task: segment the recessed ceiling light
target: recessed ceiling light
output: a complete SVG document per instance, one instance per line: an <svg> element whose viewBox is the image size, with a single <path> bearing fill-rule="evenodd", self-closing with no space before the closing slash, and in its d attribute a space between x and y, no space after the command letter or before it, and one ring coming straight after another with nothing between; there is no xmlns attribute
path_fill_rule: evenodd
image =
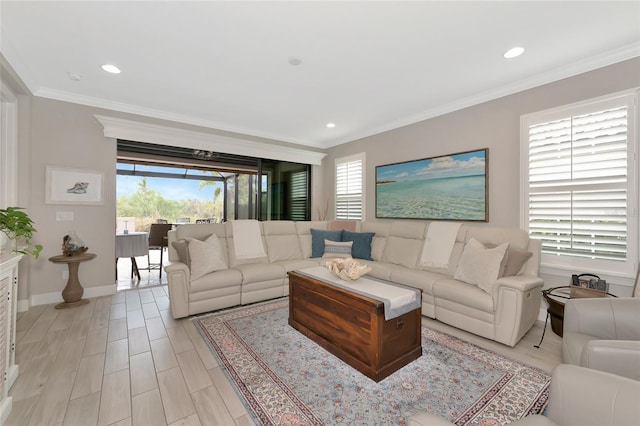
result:
<svg viewBox="0 0 640 426"><path fill-rule="evenodd" d="M511 59L519 56L524 52L524 48L520 47L514 47L505 52L503 56L507 59Z"/></svg>
<svg viewBox="0 0 640 426"><path fill-rule="evenodd" d="M117 66L110 64L105 64L100 67L104 70L104 71L115 74L119 74L121 71Z"/></svg>
<svg viewBox="0 0 640 426"><path fill-rule="evenodd" d="M335 123L329 122L331 123L327 123L326 126L328 128L334 128L336 126Z"/></svg>

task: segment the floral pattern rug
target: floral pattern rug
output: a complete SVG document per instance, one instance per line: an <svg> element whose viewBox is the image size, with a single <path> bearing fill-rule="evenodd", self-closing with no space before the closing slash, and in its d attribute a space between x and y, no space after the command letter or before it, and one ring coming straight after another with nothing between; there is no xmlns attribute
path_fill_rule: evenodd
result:
<svg viewBox="0 0 640 426"><path fill-rule="evenodd" d="M548 400L549 373L484 349L444 333L422 327L422 356L378 383L373 381L322 348L288 325L288 298L196 317L193 321L257 423L264 425L406 425L412 415L422 411L428 411L460 425L496 426L506 424L526 415L542 412Z"/></svg>

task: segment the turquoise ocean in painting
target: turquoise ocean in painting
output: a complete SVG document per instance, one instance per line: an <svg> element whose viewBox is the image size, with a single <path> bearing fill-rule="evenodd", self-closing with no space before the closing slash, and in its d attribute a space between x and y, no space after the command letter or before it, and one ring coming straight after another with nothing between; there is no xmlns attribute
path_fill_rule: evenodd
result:
<svg viewBox="0 0 640 426"><path fill-rule="evenodd" d="M485 175L473 175L471 176L445 177L436 179L408 180L377 184L377 209L376 216L383 218L422 218L460 220L486 220L485 213Z"/></svg>

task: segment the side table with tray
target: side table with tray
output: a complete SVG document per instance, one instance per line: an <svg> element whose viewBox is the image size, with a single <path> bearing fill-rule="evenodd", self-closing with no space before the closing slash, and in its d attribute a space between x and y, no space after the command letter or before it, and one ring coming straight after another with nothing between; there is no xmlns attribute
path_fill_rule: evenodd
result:
<svg viewBox="0 0 640 426"><path fill-rule="evenodd" d="M539 348L544 338L547 323L551 318L551 327L553 332L560 337L563 337L564 308L566 300L574 298L615 297L615 295L608 293L608 283L604 280L593 274L573 274L569 286L563 286L546 289L542 291L543 297L548 302L547 314L542 336L539 344L533 346Z"/></svg>

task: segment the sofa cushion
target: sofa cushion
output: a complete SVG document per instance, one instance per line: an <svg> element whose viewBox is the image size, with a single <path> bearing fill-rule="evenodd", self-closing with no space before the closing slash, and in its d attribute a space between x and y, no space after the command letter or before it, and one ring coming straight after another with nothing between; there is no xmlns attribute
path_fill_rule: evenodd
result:
<svg viewBox="0 0 640 426"><path fill-rule="evenodd" d="M233 238L227 238L227 251L229 258L229 263L230 267L235 267L239 265L248 264L265 264L269 263L268 256L258 258L250 259L237 259L235 255L235 249L234 242Z"/></svg>
<svg viewBox="0 0 640 426"><path fill-rule="evenodd" d="M302 258L305 259L312 257L312 238L311 234L310 229L327 230L327 221L295 221L296 231L298 235L299 243L302 253Z"/></svg>
<svg viewBox="0 0 640 426"><path fill-rule="evenodd" d="M533 253L528 251L509 246L502 262L500 275L498 277L517 275L527 261L532 257ZM488 244L484 244L486 248L494 248L498 245L489 243Z"/></svg>
<svg viewBox="0 0 640 426"><path fill-rule="evenodd" d="M508 247L508 243L504 243L494 248L487 248L473 238L466 244L454 275L455 279L479 286L484 291L491 293L492 287L501 274L502 263Z"/></svg>
<svg viewBox="0 0 640 426"><path fill-rule="evenodd" d="M316 258L312 259L296 259L284 260L273 263L283 267L287 272L295 270L304 269L321 266L323 266L327 262L322 260L322 258Z"/></svg>
<svg viewBox="0 0 640 426"><path fill-rule="evenodd" d="M267 235L264 237L266 244L269 261L272 262L291 259L302 259L302 252L299 246L299 241L297 235L293 235Z"/></svg>
<svg viewBox="0 0 640 426"><path fill-rule="evenodd" d="M429 295L433 295L433 285L436 281L450 278L450 276L444 275L439 273L420 270L407 269L403 268L399 268L395 270L392 270L390 276L390 281L416 288Z"/></svg>
<svg viewBox="0 0 640 426"><path fill-rule="evenodd" d="M228 267L226 252L223 241L213 234L203 242L195 238L187 237L189 256L191 260L190 267L192 280L199 278L211 272L227 269Z"/></svg>
<svg viewBox="0 0 640 426"><path fill-rule="evenodd" d="M377 261L369 261L363 260L358 263L364 263L372 269L366 275L376 278L390 281L391 274L397 270L405 270L407 269L399 265Z"/></svg>
<svg viewBox="0 0 640 426"><path fill-rule="evenodd" d="M383 257L383 262L387 263L391 263L403 266L410 269L415 269L417 264L418 258L422 244L422 240L390 236L386 242Z"/></svg>
<svg viewBox="0 0 640 426"><path fill-rule="evenodd" d="M418 260L423 244L426 227L426 223L397 221L392 223L386 243L382 260L388 263L392 263L412 269L416 269Z"/></svg>
<svg viewBox="0 0 640 426"><path fill-rule="evenodd" d="M376 233L370 232L360 232L360 233L343 230L342 235L342 241L353 241L352 252L352 257L362 259L369 260L373 260L371 256L371 246L373 238Z"/></svg>
<svg viewBox="0 0 640 426"><path fill-rule="evenodd" d="M533 253L525 250L521 250L516 248L509 247L507 251L506 258L507 259L505 268L502 276L512 276L517 275L524 265L533 255Z"/></svg>
<svg viewBox="0 0 640 426"><path fill-rule="evenodd" d="M190 283L189 300L203 300L203 296L198 293L205 292L213 290L228 289L227 291L223 291L222 294L229 295L229 294L240 293L240 288L242 281L242 276L239 270L231 269L226 269L213 272L196 279L192 278Z"/></svg>
<svg viewBox="0 0 640 426"><path fill-rule="evenodd" d="M242 275L242 285L246 284L267 281L271 281L280 279L284 280L286 273L285 267L277 263L272 264L242 264L235 267Z"/></svg>
<svg viewBox="0 0 640 426"><path fill-rule="evenodd" d="M189 256L188 245L188 240L180 240L178 241L172 241L172 245L176 251L180 262L190 266L191 261Z"/></svg>
<svg viewBox="0 0 640 426"><path fill-rule="evenodd" d="M435 298L436 305L441 306L445 305L449 306L456 305L460 305L460 309L467 312L473 317L480 317L488 320L494 312L494 305L492 296L479 288L458 280L450 278L446 279L434 280L432 288L433 294ZM471 315L469 310L481 311L476 315Z"/></svg>
<svg viewBox="0 0 640 426"><path fill-rule="evenodd" d="M341 241L342 230L323 230L311 228L310 230L312 237L312 242L311 257L315 258L318 257L322 257L324 253L325 244L325 240L337 241L337 242Z"/></svg>
<svg viewBox="0 0 640 426"><path fill-rule="evenodd" d="M387 222L361 222L361 232L373 232L375 234L372 240L371 249L371 256L373 260L378 261L382 260L391 225Z"/></svg>
<svg viewBox="0 0 640 426"><path fill-rule="evenodd" d="M323 254L322 258L348 258L352 257L352 251L353 241L343 242L338 242L329 240L325 240L324 254Z"/></svg>

